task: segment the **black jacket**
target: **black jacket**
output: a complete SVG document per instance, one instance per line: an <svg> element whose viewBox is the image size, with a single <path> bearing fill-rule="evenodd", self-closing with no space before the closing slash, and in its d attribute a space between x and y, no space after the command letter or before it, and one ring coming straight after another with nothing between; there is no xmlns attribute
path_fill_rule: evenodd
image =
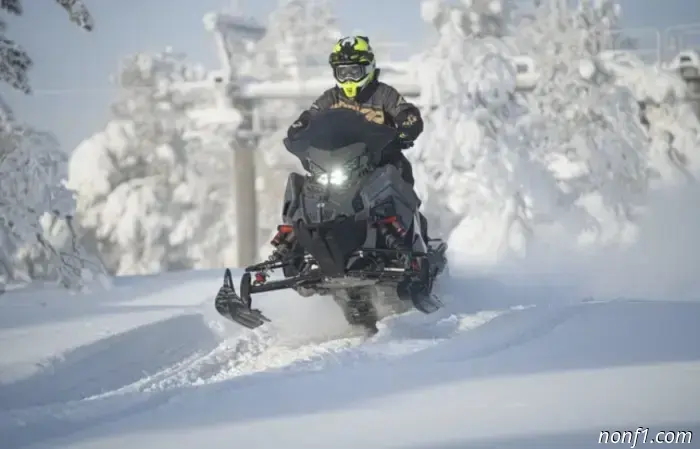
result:
<svg viewBox="0 0 700 449"><path fill-rule="evenodd" d="M420 111L414 104L407 102L399 92L391 86L377 80L376 75L374 80L369 83L359 94L356 98L347 98L339 87L335 86L327 90L313 102L309 109L303 112L294 124L289 129L290 134L296 130L306 125L311 115L316 111L334 108L349 108L363 113L369 121L396 127L402 134L402 140L411 142L421 134L424 126Z"/></svg>

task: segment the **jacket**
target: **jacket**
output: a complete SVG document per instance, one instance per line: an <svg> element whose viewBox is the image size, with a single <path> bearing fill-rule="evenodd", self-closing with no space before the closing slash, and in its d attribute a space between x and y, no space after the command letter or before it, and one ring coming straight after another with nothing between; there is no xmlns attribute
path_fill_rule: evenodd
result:
<svg viewBox="0 0 700 449"><path fill-rule="evenodd" d="M420 111L415 105L407 101L396 89L389 85L379 81L375 78L359 94L356 98L347 98L341 89L336 86L327 90L313 102L309 109L303 112L294 124L289 129L290 134L306 125L312 114L317 111L333 108L347 108L362 112L369 121L395 127L400 131L402 140L413 142L422 132L424 126Z"/></svg>

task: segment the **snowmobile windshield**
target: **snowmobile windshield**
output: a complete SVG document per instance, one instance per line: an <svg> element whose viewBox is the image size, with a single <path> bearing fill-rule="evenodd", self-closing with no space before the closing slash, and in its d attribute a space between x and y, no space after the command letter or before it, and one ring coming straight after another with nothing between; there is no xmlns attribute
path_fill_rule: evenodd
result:
<svg viewBox="0 0 700 449"><path fill-rule="evenodd" d="M318 112L313 115L306 129L298 133L293 140L285 139L286 148L298 157L306 169L322 184L342 185L351 177L369 166L377 166L382 158L382 152L394 139L397 133L395 129L385 125L369 122L361 113L345 108L338 108Z"/></svg>

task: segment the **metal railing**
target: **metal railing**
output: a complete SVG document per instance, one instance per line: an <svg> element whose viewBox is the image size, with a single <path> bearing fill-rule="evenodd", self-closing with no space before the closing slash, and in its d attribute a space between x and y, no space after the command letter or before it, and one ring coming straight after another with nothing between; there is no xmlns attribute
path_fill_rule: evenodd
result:
<svg viewBox="0 0 700 449"><path fill-rule="evenodd" d="M684 50L696 50L700 51L700 22L697 23L685 24L671 26L666 28L662 31L663 41L664 60L668 61L680 52Z"/></svg>
<svg viewBox="0 0 700 449"><path fill-rule="evenodd" d="M641 27L637 28L628 28L620 29L612 34L615 40L614 45L617 49L635 54L646 63L654 65L660 64L663 58L663 44L662 33L657 27Z"/></svg>

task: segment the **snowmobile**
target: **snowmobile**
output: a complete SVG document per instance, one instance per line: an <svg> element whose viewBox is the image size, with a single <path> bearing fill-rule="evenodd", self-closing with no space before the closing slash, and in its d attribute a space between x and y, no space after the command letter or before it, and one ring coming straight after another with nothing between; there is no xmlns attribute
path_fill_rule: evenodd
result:
<svg viewBox="0 0 700 449"><path fill-rule="evenodd" d="M400 172L394 165L382 163L390 151L400 151L395 145L398 131L392 127L367 121L361 113L345 108L316 112L305 129L283 141L286 148L300 160L307 174L291 173L288 178L282 208L282 223L272 243L274 250L268 260L246 268L241 278L239 292L235 290L230 269L225 269L224 282L215 299L215 309L224 317L250 329L254 329L270 321L259 309L252 308L252 294L292 288L302 296L330 295L341 308L348 323L363 328L370 334L376 333L379 316L374 298L388 298L396 313L416 309L429 315L443 306L432 292L437 277L446 267L447 243L439 239L426 240L424 225L418 212L421 203L412 186L403 180ZM282 269L283 278L270 281L270 273Z"/></svg>

